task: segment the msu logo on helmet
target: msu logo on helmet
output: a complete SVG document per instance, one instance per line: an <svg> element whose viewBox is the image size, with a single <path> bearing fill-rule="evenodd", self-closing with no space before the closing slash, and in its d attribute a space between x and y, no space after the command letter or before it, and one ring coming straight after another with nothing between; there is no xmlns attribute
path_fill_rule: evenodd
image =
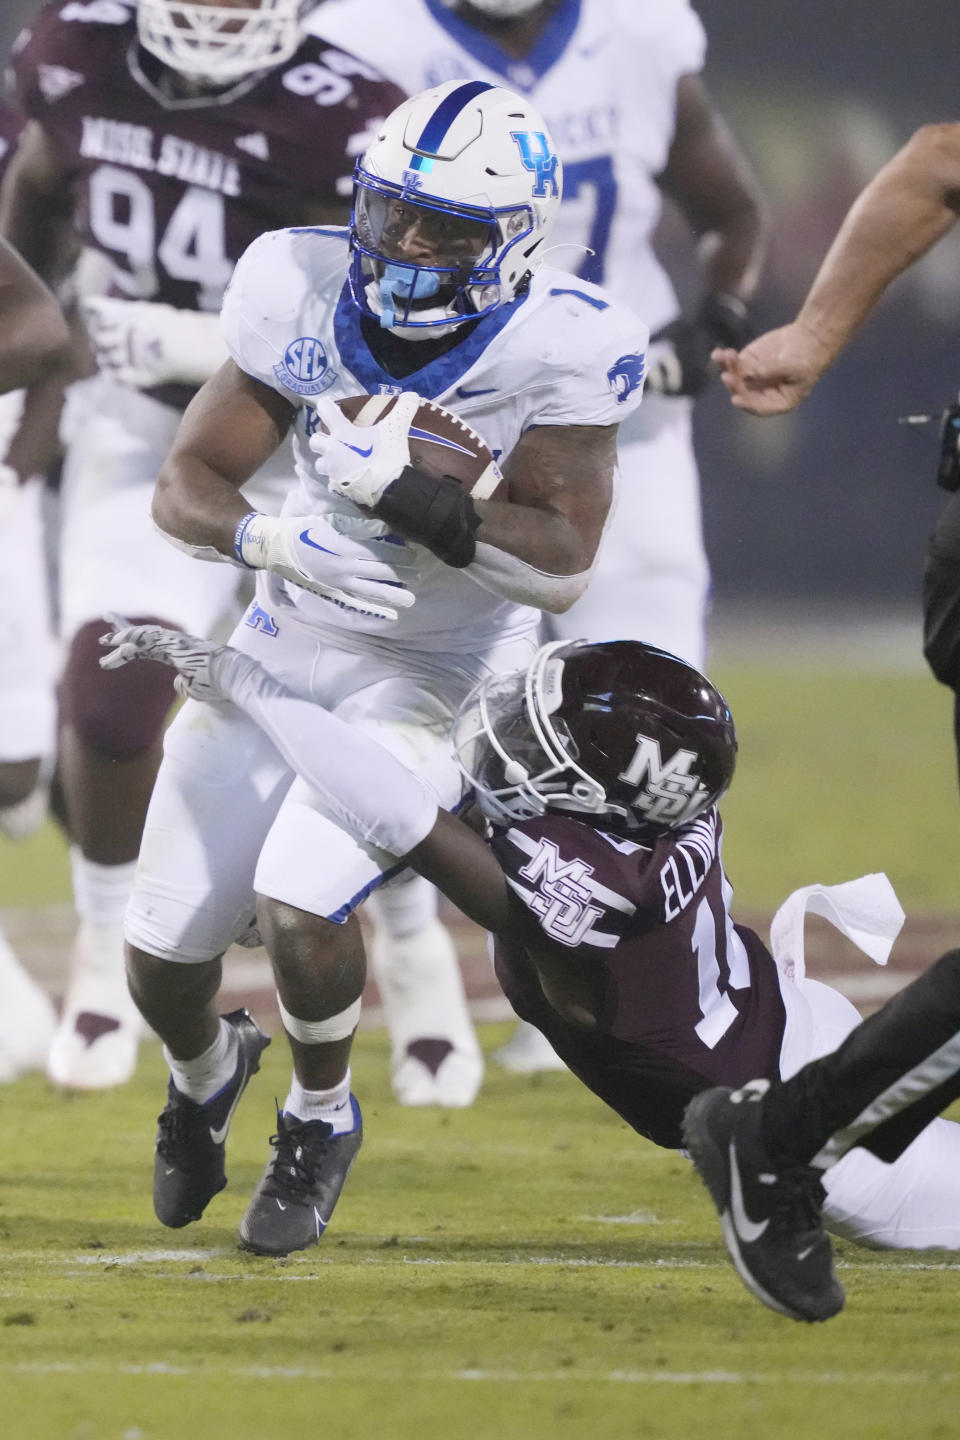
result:
<svg viewBox="0 0 960 1440"><path fill-rule="evenodd" d="M633 640L596 643L556 641L541 648L524 674L488 678L467 700L458 718L455 740L457 759L487 817L506 823L561 809L611 827L666 832L688 823L718 801L732 780L738 747L733 722L725 700L704 676L678 657Z"/></svg>
<svg viewBox="0 0 960 1440"><path fill-rule="evenodd" d="M704 809L704 799L710 792L692 768L699 758L696 751L680 747L667 761L663 760L660 742L654 736L638 735L636 752L630 765L618 778L626 784L637 787L637 794L632 803L648 823L673 827Z"/></svg>

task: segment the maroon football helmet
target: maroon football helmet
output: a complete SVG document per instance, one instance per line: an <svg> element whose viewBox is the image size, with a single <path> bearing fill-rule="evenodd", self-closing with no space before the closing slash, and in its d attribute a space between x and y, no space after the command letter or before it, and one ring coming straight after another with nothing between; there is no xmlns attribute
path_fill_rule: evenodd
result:
<svg viewBox="0 0 960 1440"><path fill-rule="evenodd" d="M663 832L679 828L715 803L728 788L735 768L737 742L733 721L723 697L701 673L674 655L637 641L554 642L539 649L527 670L485 679L468 697L455 723L454 740L457 762L473 787L482 811L500 823L531 818L553 808L609 821L613 827Z"/></svg>

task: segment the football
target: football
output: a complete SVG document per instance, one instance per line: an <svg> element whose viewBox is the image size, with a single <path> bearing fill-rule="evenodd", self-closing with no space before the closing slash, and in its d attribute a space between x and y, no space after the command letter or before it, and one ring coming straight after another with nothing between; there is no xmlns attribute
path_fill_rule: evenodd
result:
<svg viewBox="0 0 960 1440"><path fill-rule="evenodd" d="M495 494L503 478L494 456L485 442L470 426L453 412L430 400L422 400L409 429L410 464L432 478L449 477L455 479L477 500L489 499ZM336 402L343 414L356 425L372 425L389 413L396 400L396 395L364 395L345 397Z"/></svg>

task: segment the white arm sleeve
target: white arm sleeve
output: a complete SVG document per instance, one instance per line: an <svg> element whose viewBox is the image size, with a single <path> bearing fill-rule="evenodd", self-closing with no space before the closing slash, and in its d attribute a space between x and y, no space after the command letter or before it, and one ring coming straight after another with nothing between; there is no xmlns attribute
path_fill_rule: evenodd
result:
<svg viewBox="0 0 960 1440"><path fill-rule="evenodd" d="M548 613L562 613L572 605L586 589L593 569L571 575L554 575L540 571L519 558L484 542L477 542L475 558L464 572L485 590L521 604L530 606Z"/></svg>
<svg viewBox="0 0 960 1440"><path fill-rule="evenodd" d="M436 821L438 806L411 771L363 731L351 726L313 701L295 695L249 657L228 649L224 653L227 662L217 666L217 683L240 709L244 710L271 739L290 766L318 794L333 819L351 836L399 857L405 855L424 839Z"/></svg>

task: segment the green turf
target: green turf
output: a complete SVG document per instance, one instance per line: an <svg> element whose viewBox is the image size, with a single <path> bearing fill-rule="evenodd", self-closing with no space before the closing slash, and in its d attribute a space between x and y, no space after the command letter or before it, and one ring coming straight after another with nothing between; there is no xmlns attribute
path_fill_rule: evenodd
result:
<svg viewBox="0 0 960 1440"><path fill-rule="evenodd" d="M873 870L886 870L907 909L954 910L960 890L955 865L960 826L949 694L924 673L892 674L721 666L715 675L730 703L741 735L738 774L723 807L726 828L725 857L740 905L772 910L792 888L815 881L833 883ZM51 826L28 845L16 846L0 839L0 906L44 903L69 897L65 847Z"/></svg>
<svg viewBox="0 0 960 1440"><path fill-rule="evenodd" d="M200 1223L175 1233L154 1222L149 1199L152 1127L164 1085L159 1049L147 1046L135 1082L120 1091L84 1097L54 1095L39 1078L0 1091L4 1156L0 1198L0 1413L8 1440L274 1440L314 1436L329 1440L565 1440L708 1436L714 1440L953 1437L960 1394L955 1315L960 1256L883 1256L840 1246L849 1309L825 1327L804 1327L770 1314L749 1297L728 1266L705 1194L682 1158L647 1146L565 1074L519 1080L492 1067L481 1100L468 1112L403 1111L388 1097L385 1036L371 1031L360 1036L355 1073L368 1135L331 1230L318 1250L281 1262L245 1256L235 1248L235 1228L264 1159L274 1094L284 1094L288 1059L275 1044L236 1119L230 1145L231 1184ZM487 1046L503 1038L504 1026L485 1031Z"/></svg>

